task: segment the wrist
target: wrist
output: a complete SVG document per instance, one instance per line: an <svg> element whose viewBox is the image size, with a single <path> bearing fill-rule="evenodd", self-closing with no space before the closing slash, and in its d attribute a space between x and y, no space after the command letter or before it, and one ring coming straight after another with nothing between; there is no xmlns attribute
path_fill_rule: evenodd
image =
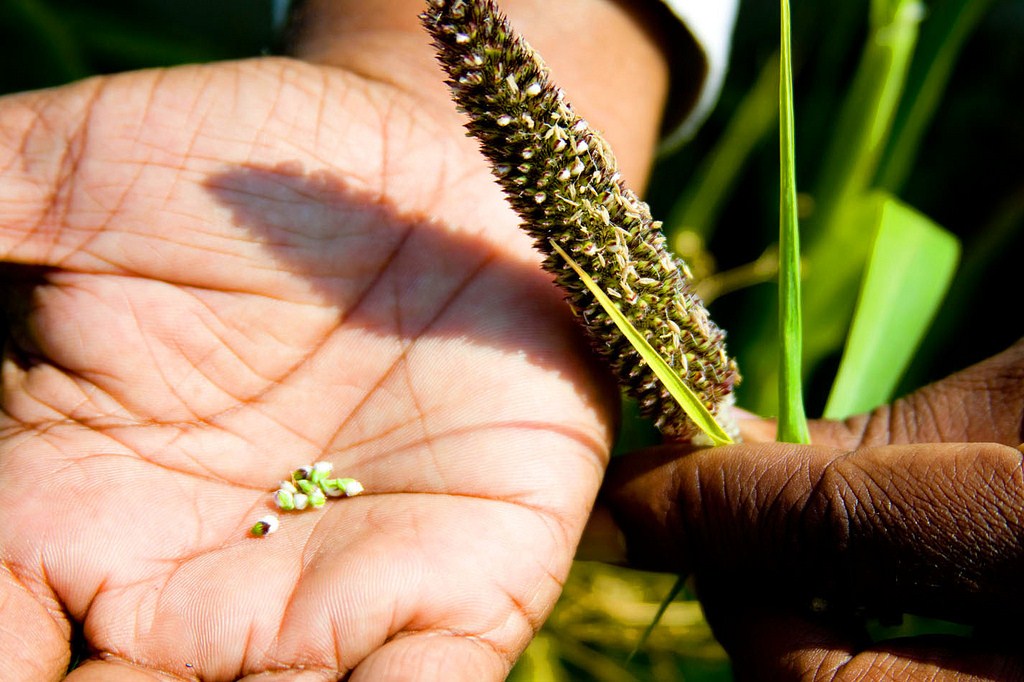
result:
<svg viewBox="0 0 1024 682"><path fill-rule="evenodd" d="M668 87L668 64L658 40L648 31L640 14L631 10L628 3L611 0L561 0L552 3L535 0L502 0L501 5L517 28L545 58L554 79L566 92L574 107L608 138L618 158L624 177L638 190L644 183L657 141ZM342 67L373 80L388 83L420 99L424 106L455 118L455 110L426 36L417 19L424 0L393 0L369 3L365 0L307 0L297 9L293 22L293 55L307 60Z"/></svg>

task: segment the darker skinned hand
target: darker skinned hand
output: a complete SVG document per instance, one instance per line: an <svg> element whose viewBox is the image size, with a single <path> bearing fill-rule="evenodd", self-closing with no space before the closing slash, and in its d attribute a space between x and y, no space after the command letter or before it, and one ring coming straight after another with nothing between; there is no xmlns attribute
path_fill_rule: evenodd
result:
<svg viewBox="0 0 1024 682"><path fill-rule="evenodd" d="M812 424L812 447L768 442L772 429L760 420L744 425L746 444L696 451L673 445L613 461L603 496L626 536L630 562L639 567L692 573L712 628L732 658L737 678L795 680L1022 680L1024 671L1019 635L1024 592L1024 478L1020 446L1024 424L1024 340L1007 351L868 415L843 421ZM930 636L872 643L863 625L868 617L894 623L904 612L975 625L972 638Z"/></svg>

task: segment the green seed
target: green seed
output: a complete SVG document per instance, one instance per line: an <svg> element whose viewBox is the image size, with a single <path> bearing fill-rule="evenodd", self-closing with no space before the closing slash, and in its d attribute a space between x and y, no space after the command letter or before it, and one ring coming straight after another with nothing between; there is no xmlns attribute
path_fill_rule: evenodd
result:
<svg viewBox="0 0 1024 682"><path fill-rule="evenodd" d="M281 510L288 511L295 509L294 493L288 490L280 489L275 494L275 503Z"/></svg>
<svg viewBox="0 0 1024 682"><path fill-rule="evenodd" d="M268 515L258 520L254 526L250 530L251 534L256 537L263 537L276 531L279 527L279 521L277 517L272 515Z"/></svg>
<svg viewBox="0 0 1024 682"><path fill-rule="evenodd" d="M363 485L357 480L350 478L339 479L339 484L347 497L358 495L364 491Z"/></svg>
<svg viewBox="0 0 1024 682"><path fill-rule="evenodd" d="M323 491L319 488L315 488L309 492L309 504L314 508L318 508L323 507L326 501L326 497Z"/></svg>

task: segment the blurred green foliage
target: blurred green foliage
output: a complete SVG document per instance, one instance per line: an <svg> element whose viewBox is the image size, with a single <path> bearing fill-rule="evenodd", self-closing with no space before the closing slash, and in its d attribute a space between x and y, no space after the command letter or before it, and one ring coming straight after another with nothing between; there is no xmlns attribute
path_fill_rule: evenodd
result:
<svg viewBox="0 0 1024 682"><path fill-rule="evenodd" d="M1 0L0 10L0 94L56 85L91 75L150 67L252 56L270 50L274 40L271 17L271 0L217 0L213 2L181 0Z"/></svg>
<svg viewBox="0 0 1024 682"><path fill-rule="evenodd" d="M880 188L951 232L963 245L962 262L935 320L896 390L900 394L999 351L1024 334L1019 302L1024 291L1018 272L1024 237L1024 0L930 0L920 23L898 23L903 38L887 46L874 44L886 15L905 3L888 0L838 0L828 3L796 3L793 8L797 167L808 262L844 254L826 238L834 209L824 195L841 196L843 182L855 182L857 192ZM655 215L668 216L676 246L719 296L712 305L713 316L730 334L730 345L747 377L739 395L741 406L773 411L775 295L771 268L762 266L778 237L777 4L743 0L730 70L718 107L693 141L658 163L648 195ZM0 93L45 87L92 75L146 67L260 55L275 50L270 0L0 0ZM729 667L690 594L674 602L638 657L626 665L625 659L676 579L579 562L548 624L512 673L516 681L602 680L713 681L730 679ZM839 285L828 277L816 280L829 265L807 272L805 326L820 334L804 380L809 414L822 412L837 366L860 277L856 269ZM652 442L654 434L628 407L617 452ZM816 310L846 309L827 332L814 327ZM866 258L875 242L856 230L842 237ZM857 126L872 121L885 131L880 138Z"/></svg>
<svg viewBox="0 0 1024 682"><path fill-rule="evenodd" d="M797 168L806 240L805 261L847 253L851 246L831 248L819 237L824 220L818 196L836 182L836 167L870 151L876 156L869 170L852 174L863 189L884 188L961 239L964 259L937 317L896 390L898 395L1000 351L1024 333L1024 323L1009 311L994 320L982 296L1015 299L1023 292L1014 265L1024 241L1024 173L1019 162L1024 148L1024 40L1024 4L1019 0L935 0L924 3L925 10L889 125L891 133L881 151L848 144L859 136L850 127L848 107L866 104L872 83L857 83L859 67L870 60L871 4L892 7L898 4L847 0L833 3L797 3L793 8ZM774 95L778 37L776 3L742 2L730 71L720 103L697 137L679 152L661 160L648 195L655 215L667 215L673 228L697 232L701 240L686 232L674 242L680 252L703 264L713 257L716 278L754 261L776 241L778 206L778 149ZM743 407L774 413L776 349L770 339L775 323L774 285L761 284L715 299L711 315L730 333L730 350L738 357L745 379L738 398ZM805 326L816 356L804 371L809 415L821 415L838 363L849 320L828 332L826 341L815 341L817 312L853 307L860 275L855 271L842 291L812 280L835 269L836 260L818 268L805 282ZM855 232L848 238L865 256L871 247L870 236ZM866 95L847 97L855 89Z"/></svg>

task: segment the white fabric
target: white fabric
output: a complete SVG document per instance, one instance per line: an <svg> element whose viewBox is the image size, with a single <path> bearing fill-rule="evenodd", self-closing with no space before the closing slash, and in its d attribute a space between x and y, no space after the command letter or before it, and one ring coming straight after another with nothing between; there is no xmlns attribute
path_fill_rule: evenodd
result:
<svg viewBox="0 0 1024 682"><path fill-rule="evenodd" d="M738 7L738 0L662 0L669 8L687 27L705 53L708 68L707 76L694 109L687 116L680 126L676 128L662 144L668 149L689 138L710 112L720 93L725 77L731 44L732 33Z"/></svg>

